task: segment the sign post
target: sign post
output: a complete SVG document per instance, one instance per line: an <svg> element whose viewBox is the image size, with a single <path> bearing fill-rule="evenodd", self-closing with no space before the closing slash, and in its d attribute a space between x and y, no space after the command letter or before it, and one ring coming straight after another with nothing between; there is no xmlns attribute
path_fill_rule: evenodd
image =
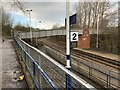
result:
<svg viewBox="0 0 120 90"><path fill-rule="evenodd" d="M66 17L65 21L66 31L66 68L69 70L71 70L71 61L70 48L70 42L73 41L78 41L78 32L70 32L70 25L77 23L76 22L76 14L75 14L71 16L69 16L69 0L66 0ZM70 84L72 84L70 75L66 74L66 90L72 90L72 85Z"/></svg>
<svg viewBox="0 0 120 90"><path fill-rule="evenodd" d="M69 16L69 0L66 0L66 68L69 70L71 70L71 66L70 53L70 29ZM67 73L66 76L66 90L71 90L71 78Z"/></svg>
<svg viewBox="0 0 120 90"><path fill-rule="evenodd" d="M67 18L66 22L67 20L66 31L66 35L67 33L66 38L66 57L67 61L66 64L66 68L71 68L70 61L70 30L69 17L69 0L67 0L66 5L66 20Z"/></svg>

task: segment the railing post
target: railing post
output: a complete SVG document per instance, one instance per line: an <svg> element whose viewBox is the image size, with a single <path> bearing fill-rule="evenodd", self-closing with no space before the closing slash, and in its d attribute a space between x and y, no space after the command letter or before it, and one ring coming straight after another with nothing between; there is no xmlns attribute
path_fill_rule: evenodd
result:
<svg viewBox="0 0 120 90"><path fill-rule="evenodd" d="M110 86L111 83L111 71L109 69L109 88L111 85Z"/></svg>
<svg viewBox="0 0 120 90"><path fill-rule="evenodd" d="M89 77L92 76L92 63L90 63L89 70Z"/></svg>
<svg viewBox="0 0 120 90"><path fill-rule="evenodd" d="M23 49L25 50L23 50L24 54L24 60L26 64L26 49L25 44Z"/></svg>
<svg viewBox="0 0 120 90"><path fill-rule="evenodd" d="M33 62L33 75L35 75L35 62Z"/></svg>
<svg viewBox="0 0 120 90"><path fill-rule="evenodd" d="M77 63L78 71L80 71L80 68L81 64L79 60Z"/></svg>
<svg viewBox="0 0 120 90"><path fill-rule="evenodd" d="M42 82L41 73L39 73L39 81L38 79L39 84L39 88L42 89ZM42 69L41 64L41 58L39 54L38 55L39 65Z"/></svg>
<svg viewBox="0 0 120 90"><path fill-rule="evenodd" d="M91 75L91 67L89 67L89 78Z"/></svg>
<svg viewBox="0 0 120 90"><path fill-rule="evenodd" d="M109 69L107 76L107 87L110 87L111 79L111 71Z"/></svg>
<svg viewBox="0 0 120 90"><path fill-rule="evenodd" d="M21 62L22 58L21 56L22 54L21 55L22 50L21 52L21 47L19 46L18 50L18 54Z"/></svg>
<svg viewBox="0 0 120 90"><path fill-rule="evenodd" d="M29 68L30 66L30 58L28 56L28 63L27 61ZM26 49L28 50L28 54L30 55L30 48Z"/></svg>
<svg viewBox="0 0 120 90"><path fill-rule="evenodd" d="M66 90L72 90L71 83L71 76L67 74L66 75ZM68 70L70 70L69 68Z"/></svg>
<svg viewBox="0 0 120 90"><path fill-rule="evenodd" d="M109 87L109 75L107 73L107 87Z"/></svg>

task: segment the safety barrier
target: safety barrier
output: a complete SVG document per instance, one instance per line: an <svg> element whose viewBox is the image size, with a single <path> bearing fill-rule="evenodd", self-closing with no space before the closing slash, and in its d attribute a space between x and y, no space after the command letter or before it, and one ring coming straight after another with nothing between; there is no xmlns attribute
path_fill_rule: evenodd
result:
<svg viewBox="0 0 120 90"><path fill-rule="evenodd" d="M92 89L96 90L96 88L95 88L84 80L79 77L75 74L70 71L60 64L50 57L44 53L37 49L25 42L20 38L16 36L14 38L16 49L19 55L19 58L23 58L22 59L26 66L34 82L37 89L47 89L45 88L51 89L55 89L53 90L60 89L66 89L66 85L68 85L67 88L68 86L70 90L85 88L90 90L90 89L94 90ZM68 77L66 79L66 76L70 76ZM65 80L67 79L68 81Z"/></svg>
<svg viewBox="0 0 120 90"><path fill-rule="evenodd" d="M83 58L82 57L78 58L72 55L71 58L71 62L72 68L73 70L79 72L77 73L81 73L87 76L93 80L94 80L99 83L100 81L102 85L103 82L104 87L112 88L115 87L113 88L118 88L119 90L120 86L120 75L119 71L120 73L119 69L118 71L109 70L111 69L106 67L108 66L101 65L98 63L93 62L89 60L86 60ZM46 44L46 50L49 55L51 55L51 57L53 57L61 63L65 65L65 56L66 58L64 51L62 51L59 49L54 48L56 47L53 43L53 46L51 43L49 44L50 43L49 42L45 43L44 41L44 44ZM51 47L48 45L51 45L52 45Z"/></svg>

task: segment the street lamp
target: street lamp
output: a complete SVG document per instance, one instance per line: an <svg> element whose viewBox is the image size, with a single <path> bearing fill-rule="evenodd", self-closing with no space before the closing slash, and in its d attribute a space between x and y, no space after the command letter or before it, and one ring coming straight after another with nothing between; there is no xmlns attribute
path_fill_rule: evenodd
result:
<svg viewBox="0 0 120 90"><path fill-rule="evenodd" d="M98 12L97 23L97 33L96 44L96 48L100 47L99 46L99 41L98 43L99 39L99 35L98 37L99 33L99 30L98 32L99 28L99 14Z"/></svg>
<svg viewBox="0 0 120 90"><path fill-rule="evenodd" d="M96 42L96 48L98 49L99 48L99 44L98 39L99 39L98 34L99 36L99 30L98 32L99 28L99 4L98 2L97 11L98 14L97 19L97 31L96 35L97 33ZM101 1L102 0L100 0L100 1Z"/></svg>
<svg viewBox="0 0 120 90"><path fill-rule="evenodd" d="M41 21L38 22L41 23Z"/></svg>
<svg viewBox="0 0 120 90"><path fill-rule="evenodd" d="M29 21L30 29L30 33L31 43L32 45L32 37L31 24L31 14L29 13L33 10L29 9L31 10L26 10L29 14Z"/></svg>

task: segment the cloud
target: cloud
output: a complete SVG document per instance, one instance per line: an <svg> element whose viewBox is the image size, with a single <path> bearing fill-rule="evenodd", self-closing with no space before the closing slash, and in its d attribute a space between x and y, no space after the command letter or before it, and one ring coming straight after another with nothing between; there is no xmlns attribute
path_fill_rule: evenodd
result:
<svg viewBox="0 0 120 90"><path fill-rule="evenodd" d="M31 9L34 11L31 11L31 20L34 24L34 22L38 22L41 21L41 28L46 28L45 26L52 27L52 25L58 23L56 24L64 25L64 20L66 16L66 3L65 1L61 2L55 1L57 0L51 0L54 2L49 1L45 2L46 1L42 2L41 1L41 0L37 2L36 1L34 2L29 2L31 1L25 2L26 0L25 1L20 3L22 4L24 10L27 12L25 13L24 13L15 7L12 7L13 8L11 13L11 9L10 11L8 7L10 7L9 5L7 8L6 8L8 12L13 14L14 12L14 15L19 15L23 16L28 19L29 14L26 10L29 9L29 10ZM72 10L72 6L74 5L71 5L70 14L74 13L74 10ZM34 0L30 0L32 1ZM43 27L42 26L43 24Z"/></svg>
<svg viewBox="0 0 120 90"><path fill-rule="evenodd" d="M23 4L25 8L26 9L30 9L34 10L31 12L31 16L36 19L40 19L41 21L41 19L45 21L49 21L47 20L54 21L61 21L61 19L65 18L66 13L66 9L65 4L64 2L56 3L58 2L27 2L29 3L25 2L21 4Z"/></svg>
<svg viewBox="0 0 120 90"><path fill-rule="evenodd" d="M56 2L24 2L21 4L23 4L25 9L32 9L33 11L32 10L31 15L32 19L37 19L35 20L41 21L41 26L45 27L46 28L50 28L54 25L52 24L59 23L60 25L64 25L64 20L66 16L66 3L64 2L58 2L60 3Z"/></svg>

